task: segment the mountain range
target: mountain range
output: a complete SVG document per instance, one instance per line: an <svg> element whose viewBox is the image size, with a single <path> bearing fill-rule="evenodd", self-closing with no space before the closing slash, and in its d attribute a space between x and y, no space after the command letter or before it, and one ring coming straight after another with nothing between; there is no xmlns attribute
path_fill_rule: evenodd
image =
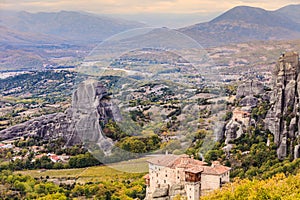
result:
<svg viewBox="0 0 300 200"><path fill-rule="evenodd" d="M48 13L43 12L37 13L5 11L1 11L0 28L1 38L0 43L27 43L32 44L36 43L41 44L49 43L90 44L101 41L115 34L131 29L147 26L139 22L101 16L84 12L64 11ZM279 9L275 11L269 11L259 8L244 6L235 7L222 14L211 21L177 29L179 31L190 36L204 46L216 46L224 44L256 40L275 40L300 38L300 4L298 5L290 5Z"/></svg>
<svg viewBox="0 0 300 200"><path fill-rule="evenodd" d="M144 26L142 23L100 16L88 13L68 11L64 11L49 13L42 12L40 13L31 13L23 11L19 12L6 11L2 11L0 25L1 27L2 43L38 43L61 43L82 44L100 42L106 38L123 31Z"/></svg>
<svg viewBox="0 0 300 200"><path fill-rule="evenodd" d="M7 70L25 68L39 68L43 65L64 65L67 63L71 65L77 60L84 58L92 49L96 45L100 42L116 34L132 29L145 27L148 25L138 22L97 15L84 12L78 12L70 11L30 13L23 11L18 12L0 10L0 70ZM208 22L193 25L177 29L176 30L187 35L204 47L219 46L234 43L244 42L256 40L277 40L300 39L300 4L298 5L290 5L274 11L269 11L259 8L244 6L240 6L230 9L219 16ZM159 42L160 35L155 36L156 32L149 32L150 35L142 35L141 38L135 38L135 42L148 40L152 38L150 42ZM171 37L163 42L172 44L176 41L180 45L185 41L179 41Z"/></svg>
<svg viewBox="0 0 300 200"><path fill-rule="evenodd" d="M271 40L294 39L300 38L300 19L298 13L300 13L300 5L291 5L275 11L269 11L259 8L244 6L240 6L233 8L212 20L205 23L201 23L179 29L178 30L188 35L196 40L204 46L216 46L231 43L242 42L256 40Z"/></svg>

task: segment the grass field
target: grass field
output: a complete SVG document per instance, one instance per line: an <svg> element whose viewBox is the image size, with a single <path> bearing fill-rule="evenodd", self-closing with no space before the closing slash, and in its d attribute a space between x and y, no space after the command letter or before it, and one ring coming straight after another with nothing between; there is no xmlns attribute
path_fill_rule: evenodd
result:
<svg viewBox="0 0 300 200"><path fill-rule="evenodd" d="M14 173L19 173L24 175L28 175L37 178L49 176L49 178L64 178L77 179L77 182L85 183L86 182L93 182L114 181L128 179L134 179L142 177L148 170L148 165L146 160L150 158L145 157L145 158L136 159L107 165L99 166L84 168L71 169L51 170L47 170L42 172L39 170L35 170L17 171Z"/></svg>

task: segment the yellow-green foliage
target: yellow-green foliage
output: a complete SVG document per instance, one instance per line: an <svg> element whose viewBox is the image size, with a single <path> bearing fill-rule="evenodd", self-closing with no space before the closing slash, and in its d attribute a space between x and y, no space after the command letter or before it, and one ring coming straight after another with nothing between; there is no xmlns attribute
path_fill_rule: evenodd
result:
<svg viewBox="0 0 300 200"><path fill-rule="evenodd" d="M232 183L226 184L221 190L217 190L210 194L201 198L201 200L245 200L265 200L269 199L280 200L293 200L300 199L300 173L293 176L291 175L287 177L282 173L276 175L272 178L265 180L253 180L245 179L243 180L237 179Z"/></svg>

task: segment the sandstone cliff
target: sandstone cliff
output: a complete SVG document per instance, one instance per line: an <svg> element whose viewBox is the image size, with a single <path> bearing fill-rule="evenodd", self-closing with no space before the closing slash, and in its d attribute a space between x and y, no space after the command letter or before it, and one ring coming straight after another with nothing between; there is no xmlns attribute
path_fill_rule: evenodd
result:
<svg viewBox="0 0 300 200"><path fill-rule="evenodd" d="M67 141L66 146L69 146L80 143L91 143L95 144L107 154L109 154L113 144L112 140L104 136L100 126L100 122L106 123L108 119L116 120L120 120L121 118L119 111L109 98L105 87L98 82L93 80L87 80L79 85L78 89L73 94L71 107L63 113L60 113L42 116L18 125L9 128L4 130L0 131L0 138L1 140L30 135L34 136L38 136L46 140L54 139L59 137L63 137Z"/></svg>
<svg viewBox="0 0 300 200"><path fill-rule="evenodd" d="M282 159L290 155L290 156L299 157L299 151L298 145L299 134L298 129L300 121L299 120L299 105L300 83L300 78L299 74L300 70L299 57L298 53L293 52L289 52L284 54L280 57L275 69L274 74L274 84L271 97L270 102L272 106L267 115L265 121L266 127L274 136L274 142L278 147L277 152L278 158Z"/></svg>

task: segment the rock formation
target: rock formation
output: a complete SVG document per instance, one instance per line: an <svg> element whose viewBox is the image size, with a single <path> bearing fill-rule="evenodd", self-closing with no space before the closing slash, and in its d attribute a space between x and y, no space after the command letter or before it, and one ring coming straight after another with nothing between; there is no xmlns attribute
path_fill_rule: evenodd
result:
<svg viewBox="0 0 300 200"><path fill-rule="evenodd" d="M167 185L163 185L158 188L157 187L151 196L151 199L150 197L146 197L145 200L171 200L175 198L175 197L179 195L182 196L186 196L185 185L183 184L177 183L179 184L170 185L172 186Z"/></svg>
<svg viewBox="0 0 300 200"><path fill-rule="evenodd" d="M112 101L109 98L105 87L98 82L93 80L87 80L79 85L78 89L73 94L71 107L63 113L52 114L39 117L18 125L9 128L4 130L0 131L0 140L15 138L21 136L38 136L47 140L62 137L67 141L66 145L69 146L83 142L84 143L90 143L97 144L104 153L109 153L113 145L113 143L111 139L104 136L101 129L100 124L101 122L106 123L109 119L116 120L121 120L121 116L117 107L113 105Z"/></svg>
<svg viewBox="0 0 300 200"><path fill-rule="evenodd" d="M225 134L225 143L228 145L231 141L240 137L244 134L244 132L250 124L251 120L251 112L253 108L257 106L258 102L258 98L255 96L260 96L265 93L263 84L255 80L248 80L238 86L236 97L239 101L239 108L235 108L232 113L233 114L231 120L226 124L225 129L224 136Z"/></svg>
<svg viewBox="0 0 300 200"><path fill-rule="evenodd" d="M274 142L278 147L277 152L278 158L282 159L288 156L299 156L299 149L298 142L299 136L298 129L300 121L299 120L299 108L300 80L300 76L298 76L300 71L299 57L298 53L293 52L289 52L281 55L275 69L274 85L271 97L270 102L272 106L268 112L265 121L266 127L274 136Z"/></svg>
<svg viewBox="0 0 300 200"><path fill-rule="evenodd" d="M225 127L225 139L226 137L225 142L227 144L229 144L229 142L240 137L243 133L243 124L232 119L227 123L227 125Z"/></svg>
<svg viewBox="0 0 300 200"><path fill-rule="evenodd" d="M245 97L250 96L262 95L264 92L264 87L262 83L258 81L253 80L249 80L240 85L239 86L237 90L236 97L237 99Z"/></svg>

